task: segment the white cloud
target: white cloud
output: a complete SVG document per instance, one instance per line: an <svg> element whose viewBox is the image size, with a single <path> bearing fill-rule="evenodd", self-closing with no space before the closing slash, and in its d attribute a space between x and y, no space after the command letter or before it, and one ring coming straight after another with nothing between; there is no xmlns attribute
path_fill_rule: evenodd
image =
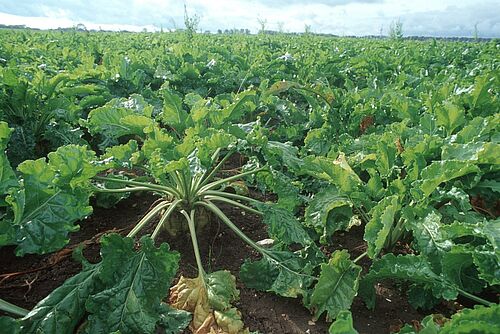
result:
<svg viewBox="0 0 500 334"><path fill-rule="evenodd" d="M305 23L311 25L313 31L343 35L361 35L378 34L381 27L385 27L385 33L392 21L400 19L403 23L403 31L407 35L450 36L470 36L477 22L480 35L486 37L500 37L500 16L496 15L500 4L498 0L410 0L277 0L273 1L257 0L221 0L215 1L191 0L187 2L189 14L196 13L201 16L200 28L215 31L219 29L248 28L255 32L260 28L257 18L267 19L267 29L277 29L278 22L284 22L284 31L303 32ZM132 26L139 26L135 30L142 30L143 26L170 28L183 27L184 3L176 0L109 0L105 1L63 0L45 0L42 5L37 2L26 0L0 0L0 11L10 14L9 22L39 27L43 23L47 27L52 27L82 23L89 27L119 27L126 25L130 31ZM8 22L4 13L0 18L0 23Z"/></svg>

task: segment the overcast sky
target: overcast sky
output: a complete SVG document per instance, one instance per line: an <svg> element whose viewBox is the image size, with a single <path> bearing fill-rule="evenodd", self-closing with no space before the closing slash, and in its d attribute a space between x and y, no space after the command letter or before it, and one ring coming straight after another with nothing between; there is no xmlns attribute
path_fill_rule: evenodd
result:
<svg viewBox="0 0 500 334"><path fill-rule="evenodd" d="M258 31L259 27L258 19L267 20L266 29L275 30L281 25L284 31L295 32L303 32L306 24L311 26L313 32L343 35L372 35L387 34L392 21L402 21L404 35L473 37L475 24L480 37L500 37L500 0L276 0L272 1L258 0L220 0L214 1L190 0L185 2L191 15L195 13L201 17L199 28L214 32L218 29L247 28L254 32ZM30 0L0 0L0 24L21 24L38 28L70 27L82 22L88 29L123 29L140 31L145 28L150 31L161 28L170 29L183 27L184 1L174 0L48 0L44 1Z"/></svg>

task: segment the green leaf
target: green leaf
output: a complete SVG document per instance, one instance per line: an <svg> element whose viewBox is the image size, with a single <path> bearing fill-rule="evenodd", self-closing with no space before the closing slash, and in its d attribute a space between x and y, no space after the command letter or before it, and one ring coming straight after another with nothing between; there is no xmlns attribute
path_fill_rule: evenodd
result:
<svg viewBox="0 0 500 334"><path fill-rule="evenodd" d="M432 269L428 260L422 255L402 255L396 256L390 253L374 261L369 272L360 283L359 291L368 307L372 309L375 305L375 292L374 283L381 280L385 279L402 280L418 284L428 288L432 289L434 296L448 300L456 299L458 293L454 285L435 273Z"/></svg>
<svg viewBox="0 0 500 334"><path fill-rule="evenodd" d="M456 143L467 144L472 142L481 141L489 141L492 133L498 133L498 129L500 122L500 114L498 113L488 117L477 117L468 122L456 135Z"/></svg>
<svg viewBox="0 0 500 334"><path fill-rule="evenodd" d="M447 160L435 161L423 169L421 175L422 182L417 183L416 181L415 185L418 185L426 198L442 183L471 173L480 173L480 169L476 166L467 161Z"/></svg>
<svg viewBox="0 0 500 334"><path fill-rule="evenodd" d="M17 320L10 317L4 316L0 316L0 328L2 328L3 333L10 334L19 334L20 332L20 325L18 321Z"/></svg>
<svg viewBox="0 0 500 334"><path fill-rule="evenodd" d="M117 144L120 137L127 135L136 135L144 139L144 130L155 123L151 118L152 106L147 105L142 97L138 95L134 95L127 99L113 99L104 106L94 109L89 113L88 118L84 125L89 129L90 134L102 136L101 147L108 147Z"/></svg>
<svg viewBox="0 0 500 334"><path fill-rule="evenodd" d="M445 324L439 334L468 334L472 333L483 334L494 334L498 333L500 329L500 325L499 321L500 317L500 304L496 304L489 307L481 306L477 306L473 309L465 309L452 316L451 320Z"/></svg>
<svg viewBox="0 0 500 334"><path fill-rule="evenodd" d="M272 250L266 250L266 253L261 260L252 262L247 260L241 267L240 273L240 277L247 287L263 291L273 292L279 295L287 297L295 297L305 294L306 290L313 282L312 271L314 267L314 263L300 256L299 254L286 251Z"/></svg>
<svg viewBox="0 0 500 334"><path fill-rule="evenodd" d="M370 212L372 217L368 223L366 224L364 238L368 245L368 254L371 258L375 258L383 248L390 233L393 226L396 214L400 210L399 197L396 195L392 195L381 200Z"/></svg>
<svg viewBox="0 0 500 334"><path fill-rule="evenodd" d="M116 168L123 168L132 169L134 165L134 156L138 151L139 147L136 140L131 140L127 143L122 145L118 145L107 148L104 155L100 157L101 161L108 166Z"/></svg>
<svg viewBox="0 0 500 334"><path fill-rule="evenodd" d="M175 309L165 303L161 303L161 308L160 319L158 323L159 326L162 327L162 333L167 334L177 334L182 332L186 328L187 328L192 319L191 314L187 311Z"/></svg>
<svg viewBox="0 0 500 334"><path fill-rule="evenodd" d="M481 251L477 250L473 252L473 262L477 267L479 271L479 277L483 279L491 285L500 285L500 265L499 267L500 259L500 251Z"/></svg>
<svg viewBox="0 0 500 334"><path fill-rule="evenodd" d="M481 164L492 164L496 165L500 164L500 158L498 154L500 150L500 144L491 142L472 142L474 143L460 144L451 144L444 147L442 153L442 160L449 160L470 161Z"/></svg>
<svg viewBox="0 0 500 334"><path fill-rule="evenodd" d="M12 129L9 128L7 123L0 121L0 207L5 205L4 196L7 192L9 188L18 186L18 182L14 171L10 165L9 161L5 153L6 148L9 140Z"/></svg>
<svg viewBox="0 0 500 334"><path fill-rule="evenodd" d="M500 181L495 180L491 179L487 179L480 182L476 185L476 189L477 188L489 189L495 192L500 194Z"/></svg>
<svg viewBox="0 0 500 334"><path fill-rule="evenodd" d="M178 269L179 253L170 251L168 246L165 242L159 248L155 248L152 240L148 237L141 238L141 250L134 252L134 241L130 238L123 238L116 234L112 234L102 238L102 270L99 277L105 285L105 289L91 296L86 304L86 309L90 314L87 329L88 333L108 333L112 331L119 331L123 333L153 333L157 323L160 319L161 310L160 305L162 299L166 296L171 282Z"/></svg>
<svg viewBox="0 0 500 334"><path fill-rule="evenodd" d="M350 311L345 310L338 313L335 323L334 321L329 328L329 334L358 334L358 331L355 330L353 326L353 322L352 315Z"/></svg>
<svg viewBox="0 0 500 334"><path fill-rule="evenodd" d="M94 265L85 265L83 271L68 279L59 287L53 291L44 299L38 303L22 321L22 333L57 333L68 334L73 333L81 321L86 312L85 305L87 298L98 289L101 287L97 277L100 268L100 264Z"/></svg>
<svg viewBox="0 0 500 334"><path fill-rule="evenodd" d="M434 319L434 315L428 315L422 320L418 330L414 328L415 327L409 325L405 325L398 333L399 334L436 334L440 333L440 327L435 323Z"/></svg>
<svg viewBox="0 0 500 334"><path fill-rule="evenodd" d="M303 161L297 156L298 152L297 148L291 145L291 143L284 143L273 141L268 141L267 145L264 148L264 153L268 162L273 166L279 165L279 166L283 165L293 171L299 171L302 165L303 165Z"/></svg>
<svg viewBox="0 0 500 334"><path fill-rule="evenodd" d="M362 182L358 175L354 172L347 162L343 153L341 153L336 160L324 157L317 157L305 159L303 168L302 169L302 173L310 175L327 181L338 187L343 192L349 193L358 189Z"/></svg>
<svg viewBox="0 0 500 334"><path fill-rule="evenodd" d="M442 255L442 275L448 280L454 283L458 287L466 291L473 293L477 293L486 287L486 282L478 278L478 272L473 263L473 252L467 250L461 247L454 247L452 250L447 252Z"/></svg>
<svg viewBox="0 0 500 334"><path fill-rule="evenodd" d="M63 188L69 186L73 189L88 185L90 181L89 180L107 167L95 165L96 155L95 157L95 152L87 150L85 146L70 145L59 147L55 152L48 153L49 163L49 168L55 172L55 178L54 183Z"/></svg>
<svg viewBox="0 0 500 334"><path fill-rule="evenodd" d="M209 303L212 309L220 311L223 311L231 308L231 303L239 299L239 292L236 287L236 279L229 271L225 270L214 272L206 276L206 280L208 297Z"/></svg>
<svg viewBox="0 0 500 334"><path fill-rule="evenodd" d="M233 98L231 103L220 110L212 110L209 114L210 119L214 125L221 125L226 122L233 121L240 121L246 115L248 115L256 109L255 100L256 92L252 90L247 90L235 95Z"/></svg>
<svg viewBox="0 0 500 334"><path fill-rule="evenodd" d="M418 246L418 250L422 253L429 256L436 256L440 253L444 253L450 249L453 243L443 235L441 229L441 216L435 211L431 211L421 218L407 220L406 222L408 227L412 232L413 235L416 240Z"/></svg>
<svg viewBox="0 0 500 334"><path fill-rule="evenodd" d="M395 145L389 145L384 142L377 142L377 157L376 164L377 168L380 173L380 175L384 177L388 177L391 173L395 162L397 150Z"/></svg>
<svg viewBox="0 0 500 334"><path fill-rule="evenodd" d="M276 205L264 204L259 204L255 207L263 213L263 223L268 226L268 233L270 237L279 242L288 245L295 243L305 246L313 242L307 233L300 222L297 219L290 210L278 207Z"/></svg>
<svg viewBox="0 0 500 334"><path fill-rule="evenodd" d="M337 318L341 311L349 309L353 300L357 293L359 282L359 278L361 271L361 267L352 262L349 257L349 253L345 250L340 251L335 251L331 256L329 262L321 265L321 273L318 281L313 290L308 307L313 311L316 320L325 312L327 312L327 321Z"/></svg>
<svg viewBox="0 0 500 334"><path fill-rule="evenodd" d="M343 196L339 190L335 187L325 187L318 192L309 203L305 210L305 224L314 228L317 232L322 233L324 237L329 237L335 232L341 230L348 230L351 226L352 219L353 215L352 210L352 203L347 197Z"/></svg>
<svg viewBox="0 0 500 334"><path fill-rule="evenodd" d="M453 134L454 130L465 123L465 112L463 109L449 101L445 101L441 107L436 109L437 124L444 127L446 129L448 136Z"/></svg>
<svg viewBox="0 0 500 334"><path fill-rule="evenodd" d="M88 205L90 196L87 192L77 189L71 191L58 188L51 183L57 177L43 158L35 161L26 161L17 167L24 180L24 187L14 191L5 199L12 205L14 216L13 225L16 230L17 255L21 256L27 253L43 254L60 249L68 242L68 233L76 231L79 227L73 224L89 215L92 211L92 207Z"/></svg>
<svg viewBox="0 0 500 334"><path fill-rule="evenodd" d="M163 99L163 110L160 116L161 120L166 124L170 126L175 129L177 133L182 134L189 125L190 118L188 114L182 107L182 99L169 89L167 88L162 88L161 92Z"/></svg>

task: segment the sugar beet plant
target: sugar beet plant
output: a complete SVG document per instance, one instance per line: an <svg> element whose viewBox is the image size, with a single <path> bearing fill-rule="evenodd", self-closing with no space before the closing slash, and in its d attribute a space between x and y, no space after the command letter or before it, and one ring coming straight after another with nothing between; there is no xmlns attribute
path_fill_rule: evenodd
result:
<svg viewBox="0 0 500 334"><path fill-rule="evenodd" d="M90 196L95 196L102 205L107 206L134 192L152 192L159 196L155 204L124 238L114 233L101 238L101 262L90 265L78 251L76 257L82 261L83 270L55 290L28 313L4 302L1 309L24 317L20 321L2 317L2 321L23 333L33 333L40 329L48 333L89 333L119 331L124 333L153 332L159 327L173 333L181 330L189 324L193 333L247 333L238 310L230 305L239 296L234 277L226 270L206 274L201 260L196 233L206 222L207 212L219 218L240 238L263 255L263 261L291 275L308 276L303 270L303 264L297 262L298 256L290 252L264 249L249 238L219 208L218 203L229 204L253 213L265 215L272 231L281 234L281 240L304 244L308 237L295 219L282 226L268 221L279 214L270 206L249 197L223 191L234 181L265 170L262 166L225 178L218 178L218 171L235 150L235 137L220 131L213 133L209 138L197 136L187 137L178 142L171 141L169 149L151 148L167 141L166 133L153 123L139 146L137 140L131 140L125 144L108 147L100 157L86 147L74 145L63 146L48 155L48 159L28 160L18 166L16 175L8 163L6 156L2 152L2 184L5 195L1 201L5 212L1 222L1 245L17 245L16 254L36 253L42 254L61 249L68 241L68 234L78 229L73 223L91 214L92 208L88 206ZM189 231L198 269L197 278L183 278L170 290L169 305L161 300L167 297L170 284L178 268L179 254L170 250L166 242L157 249L153 243L163 229L175 235L181 229ZM137 250L133 238L154 222L151 235L142 237ZM3 149L7 143L11 131L5 123L0 123ZM290 294L298 295L293 286L284 281L280 289L291 289ZM258 275L255 268L247 271L247 275ZM182 156L182 149L191 153ZM225 155L219 160L222 150Z"/></svg>

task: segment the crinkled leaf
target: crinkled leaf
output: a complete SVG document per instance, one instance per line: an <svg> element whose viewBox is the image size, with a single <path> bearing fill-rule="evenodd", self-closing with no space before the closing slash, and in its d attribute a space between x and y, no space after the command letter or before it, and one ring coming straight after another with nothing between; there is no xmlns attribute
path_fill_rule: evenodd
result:
<svg viewBox="0 0 500 334"><path fill-rule="evenodd" d="M333 322L329 328L329 334L358 334L358 331L355 330L353 326L353 321L351 312L346 310L339 312L335 321L336 322Z"/></svg>
<svg viewBox="0 0 500 334"><path fill-rule="evenodd" d="M421 175L422 182L418 186L426 197L430 195L441 183L472 173L480 173L480 169L473 164L467 161L448 160L436 161L423 169Z"/></svg>
<svg viewBox="0 0 500 334"><path fill-rule="evenodd" d="M318 281L313 290L308 307L314 312L314 316L317 320L324 312L327 312L327 319L335 319L341 311L349 309L353 300L357 293L359 282L359 276L361 272L361 267L352 262L349 257L349 253L345 250L340 251L335 251L331 256L329 262L321 265L321 273Z"/></svg>
<svg viewBox="0 0 500 334"><path fill-rule="evenodd" d="M341 191L349 193L356 190L362 183L358 175L351 168L345 158L345 154L341 153L338 158L334 160L326 157L318 157L305 159L304 165L302 169L302 173L311 175L327 181L337 186Z"/></svg>
<svg viewBox="0 0 500 334"><path fill-rule="evenodd" d="M352 210L352 203L347 197L342 195L340 191L335 187L325 187L318 192L309 203L305 211L305 224L314 228L317 232L321 233L326 237L332 236L334 232L341 230L348 230L351 226L352 219L353 215Z"/></svg>
<svg viewBox="0 0 500 334"><path fill-rule="evenodd" d="M465 113L464 109L453 103L448 101L446 101L442 106L436 109L437 124L444 127L446 130L448 135L451 135L457 128L465 123Z"/></svg>
<svg viewBox="0 0 500 334"><path fill-rule="evenodd" d="M241 267L240 273L240 277L247 287L263 291L269 291L285 297L296 297L300 295L304 295L306 290L313 283L312 271L314 266L311 261L306 260L296 253L274 250L268 250L269 255L265 256L260 260L252 262L247 260Z"/></svg>
<svg viewBox="0 0 500 334"><path fill-rule="evenodd" d="M482 306L477 306L473 309L465 309L452 316L451 320L445 324L439 334L468 334L472 333L491 334L497 334L500 330L500 304L495 304L488 307Z"/></svg>
<svg viewBox="0 0 500 334"><path fill-rule="evenodd" d="M473 252L473 262L477 267L479 271L479 277L483 279L487 282L492 285L500 285L500 251L481 251L477 250Z"/></svg>
<svg viewBox="0 0 500 334"><path fill-rule="evenodd" d="M367 241L368 247L368 254L371 258L375 258L383 248L390 233L393 226L395 217L400 208L399 199L397 195L392 195L381 200L371 211L371 218L365 228L364 240Z"/></svg>
<svg viewBox="0 0 500 334"><path fill-rule="evenodd" d="M100 282L96 279L100 268L100 264L94 265L86 265L82 271L76 275L68 279L59 287L50 293L46 298L41 301L31 310L29 314L22 319L22 329L23 333L74 333L77 326L86 312L85 305L88 297L101 287Z"/></svg>
<svg viewBox="0 0 500 334"><path fill-rule="evenodd" d="M173 308L167 304L163 303L161 305L162 310L158 324L161 328L161 333L168 334L177 334L182 332L186 328L187 328L192 319L191 313L186 311Z"/></svg>
<svg viewBox="0 0 500 334"><path fill-rule="evenodd" d="M227 271L220 271L207 275L206 283L201 276L193 279L189 279L182 276L177 284L171 288L169 300L173 307L193 313L193 318L190 326L191 332L199 334L214 333L240 334L249 332L244 327L239 311L231 306L231 302L236 301L239 296L239 292L236 288L235 283L235 278Z"/></svg>
<svg viewBox="0 0 500 334"><path fill-rule="evenodd" d="M500 150L500 144L491 142L472 142L474 143L460 144L451 144L444 147L442 153L442 160L449 160L470 161L482 164L500 164L500 158L498 153Z"/></svg>
<svg viewBox="0 0 500 334"><path fill-rule="evenodd" d="M103 290L91 296L86 303L86 309L90 314L86 330L90 333L108 333L112 331L119 331L124 334L141 332L150 333L154 332L157 323L160 319L161 310L160 305L161 299L165 297L171 282L178 269L179 253L170 251L168 246L165 242L158 248L154 247L153 242L149 237L144 236L141 240L141 247L140 251L134 251L134 244L132 238L123 238L115 233L102 238L102 269L100 273L100 278L106 286Z"/></svg>
<svg viewBox="0 0 500 334"><path fill-rule="evenodd" d="M136 140L131 140L127 143L122 145L117 145L110 147L106 148L105 154L102 156L100 158L106 166L117 168L123 168L132 169L133 165L134 165L133 160L134 155L138 150L139 146Z"/></svg>
<svg viewBox="0 0 500 334"><path fill-rule="evenodd" d="M440 297L449 300L455 299L458 293L455 286L438 275L433 271L427 258L422 255L402 255L396 256L390 253L374 261L368 274L361 281L359 290L360 294L369 308L374 308L375 304L375 292L374 283L386 279L401 280L410 282L425 286L431 289L436 297Z"/></svg>
<svg viewBox="0 0 500 334"><path fill-rule="evenodd" d="M258 204L256 208L263 213L263 223L268 226L268 233L271 238L287 245L295 243L304 246L311 243L312 240L296 217L289 210L268 204Z"/></svg>
<svg viewBox="0 0 500 334"><path fill-rule="evenodd" d="M14 191L6 198L13 208L14 216L13 224L16 231L17 255L21 256L27 253L35 253L42 254L61 249L68 241L68 233L76 231L80 227L72 225L77 221L86 217L92 212L92 207L88 206L89 200L89 194L79 189L71 191L57 188L51 183L57 176L43 159L33 161L26 161L17 167L24 180L24 187Z"/></svg>
<svg viewBox="0 0 500 334"><path fill-rule="evenodd" d="M431 211L421 218L406 220L407 226L411 231L417 243L419 252L420 252L429 256L436 256L440 253L448 251L452 247L452 242L443 235L441 229L442 224L441 221L441 216L435 211Z"/></svg>
<svg viewBox="0 0 500 334"><path fill-rule="evenodd" d="M0 328L2 329L3 333L10 334L17 334L21 333L20 330L20 326L19 322L15 319L10 317L4 316L0 316Z"/></svg>
<svg viewBox="0 0 500 334"><path fill-rule="evenodd" d="M178 96L168 88L162 88L161 91L163 99L163 110L160 116L161 120L166 124L170 126L175 129L179 133L183 133L184 129L189 126L188 121L190 118L187 112L183 109L182 104L182 99Z"/></svg>
<svg viewBox="0 0 500 334"><path fill-rule="evenodd" d="M211 307L215 310L223 311L228 309L231 307L231 303L239 299L239 292L236 287L236 279L229 271L225 270L214 272L206 276L207 286L208 300Z"/></svg>
<svg viewBox="0 0 500 334"><path fill-rule="evenodd" d="M73 190L79 186L84 186L89 183L89 180L106 167L102 166L97 166L95 163L96 157L94 152L87 150L85 146L70 145L59 147L55 152L48 153L49 162L49 166L55 173L55 178L54 183L63 188L69 185Z"/></svg>

